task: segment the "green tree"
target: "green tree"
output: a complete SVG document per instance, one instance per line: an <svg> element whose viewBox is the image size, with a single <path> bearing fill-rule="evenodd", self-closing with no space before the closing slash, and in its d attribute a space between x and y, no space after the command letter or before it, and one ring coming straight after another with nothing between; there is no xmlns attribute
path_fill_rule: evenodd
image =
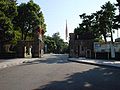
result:
<svg viewBox="0 0 120 90"><path fill-rule="evenodd" d="M9 41L13 40L14 36L14 26L12 22L14 18L17 14L17 9L16 2L15 1L7 0L1 0L0 3L0 37L1 49L4 49L3 47L6 42L11 42ZM3 51L5 50L1 50Z"/></svg>
<svg viewBox="0 0 120 90"><path fill-rule="evenodd" d="M55 42L56 46L56 48L54 52L55 53L59 53L57 54L62 53L67 53L68 51L67 52L68 48L68 44L65 44L67 43L63 41L65 40L61 39L59 32L57 32L53 34L52 37Z"/></svg>
<svg viewBox="0 0 120 90"><path fill-rule="evenodd" d="M56 44L56 48L54 52L55 53L60 53L61 51L61 43L62 45L59 32L55 33L52 35L52 37Z"/></svg>
<svg viewBox="0 0 120 90"><path fill-rule="evenodd" d="M12 40L13 36L14 28L12 22L13 18L17 15L17 10L16 3L8 0L1 0L0 3L0 35L1 33L0 40L2 42L7 42L11 40Z"/></svg>
<svg viewBox="0 0 120 90"><path fill-rule="evenodd" d="M81 39L86 40L91 39L95 39L100 36L100 35L96 28L97 24L96 25L95 15L94 14L90 15L86 15L84 12L81 16L80 14L80 18L82 19L82 23L78 25L80 26L76 28L75 27L74 33L75 31L76 37L77 39Z"/></svg>
<svg viewBox="0 0 120 90"><path fill-rule="evenodd" d="M47 36L45 36L44 40L46 46L47 44L47 52L50 53L58 53L56 54L64 53L68 53L68 43L63 41L63 39L61 39L59 32L55 33L51 36L53 37Z"/></svg>
<svg viewBox="0 0 120 90"><path fill-rule="evenodd" d="M106 4L101 7L102 8L101 13L99 20L99 22L101 34L103 34L105 41L107 42L106 38L108 33L112 34L111 35L111 40L113 43L113 32L114 20L113 22L115 15L115 11L116 9L114 5L110 3L110 2L109 0Z"/></svg>
<svg viewBox="0 0 120 90"><path fill-rule="evenodd" d="M120 1L118 0L117 0L117 4L114 4L118 7L119 13L119 14L115 16L114 21L114 25L113 27L116 31L117 29L117 33L120 27Z"/></svg>
<svg viewBox="0 0 120 90"><path fill-rule="evenodd" d="M52 37L48 36L44 36L44 42L46 46L47 44L47 53L53 53L54 52L56 48L56 44Z"/></svg>
<svg viewBox="0 0 120 90"><path fill-rule="evenodd" d="M103 34L104 38L106 38L106 34L109 33L111 34L111 40L113 43L113 22L114 24L113 20L115 16L115 11L116 9L114 5L110 3L110 2L109 0L106 4L101 7L102 9L102 16L100 18L100 24L102 28L105 27L103 28L105 29L101 29L101 33ZM103 24L104 22L104 25Z"/></svg>
<svg viewBox="0 0 120 90"><path fill-rule="evenodd" d="M100 11L97 11L97 12L90 15L86 15L84 12L82 15L80 15L81 20L82 18L82 23L79 24L79 27L75 28L74 33L75 31L76 37L76 38L80 39L84 39L84 40L88 39L101 40L102 35L103 36L106 43L107 42L107 38L106 40L108 34L110 33L111 37L111 41L113 42L113 31L115 23L114 21L115 13L115 9L116 11L115 5L114 5L109 2L106 3L106 4L102 6Z"/></svg>
<svg viewBox="0 0 120 90"><path fill-rule="evenodd" d="M31 40L33 37L33 35L35 31L37 28L38 27L39 27L44 30L46 30L46 25L45 23L43 14L41 10L40 6L34 3L33 0L31 0L27 3L23 3L18 6L18 15L19 16L15 17L14 22L15 25L20 28L21 34L21 38L22 40L26 40L28 36L31 36Z"/></svg>

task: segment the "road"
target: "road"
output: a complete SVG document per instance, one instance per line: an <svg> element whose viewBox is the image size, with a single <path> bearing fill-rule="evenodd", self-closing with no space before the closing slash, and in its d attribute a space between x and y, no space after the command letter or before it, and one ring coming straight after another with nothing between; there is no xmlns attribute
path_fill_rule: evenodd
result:
<svg viewBox="0 0 120 90"><path fill-rule="evenodd" d="M21 65L8 68L7 68L0 70L0 90L120 90L120 70L118 69L105 67L101 67L92 65L76 63L72 62L68 62L67 59L68 59L67 55L60 55L50 54L41 59L36 61L26 63Z"/></svg>

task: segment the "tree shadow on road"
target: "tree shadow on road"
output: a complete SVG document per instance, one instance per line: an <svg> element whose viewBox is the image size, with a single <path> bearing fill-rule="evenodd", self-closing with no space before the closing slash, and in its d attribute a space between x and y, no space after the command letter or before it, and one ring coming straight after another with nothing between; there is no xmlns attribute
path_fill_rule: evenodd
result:
<svg viewBox="0 0 120 90"><path fill-rule="evenodd" d="M75 73L71 75L66 75L66 76L63 81L56 81L48 82L50 83L39 87L33 90L120 90L120 71L119 69L100 67L98 68L90 69L90 70L82 72L83 73Z"/></svg>
<svg viewBox="0 0 120 90"><path fill-rule="evenodd" d="M44 57L37 60L25 62L24 63L23 65L27 65L36 64L42 64L40 63L47 64L61 64L70 63L68 60L68 56L66 55L58 54L60 55L56 54L53 54L52 57L46 57L48 58Z"/></svg>

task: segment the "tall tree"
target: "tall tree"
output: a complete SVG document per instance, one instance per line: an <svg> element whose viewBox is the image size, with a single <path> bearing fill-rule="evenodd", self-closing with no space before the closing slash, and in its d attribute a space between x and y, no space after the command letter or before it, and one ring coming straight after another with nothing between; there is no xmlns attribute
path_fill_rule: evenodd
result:
<svg viewBox="0 0 120 90"><path fill-rule="evenodd" d="M55 42L56 46L56 48L54 52L55 53L66 53L62 51L67 51L64 49L68 48L67 44L65 43L63 39L61 39L59 32L57 32L53 34L52 37Z"/></svg>
<svg viewBox="0 0 120 90"><path fill-rule="evenodd" d="M14 37L14 27L12 22L14 18L17 14L17 9L16 2L15 1L7 0L1 0L0 3L0 42L2 50L5 42L10 42Z"/></svg>
<svg viewBox="0 0 120 90"><path fill-rule="evenodd" d="M108 33L112 34L111 35L111 42L113 42L113 30L114 20L113 22L115 15L115 11L116 9L114 5L110 3L110 2L109 0L106 4L101 7L102 9L102 15L100 17L100 21L99 21L101 26L99 27L103 29L100 30L104 37L105 38L106 38ZM106 40L105 39L105 41L106 41Z"/></svg>
<svg viewBox="0 0 120 90"><path fill-rule="evenodd" d="M76 38L85 40L90 39L94 39L98 37L99 37L99 35L97 29L95 28L96 26L95 27L96 24L95 19L95 15L91 14L93 15L86 15L84 12L81 16L80 14L80 18L82 19L82 23L78 25L80 26L76 28L75 29L74 31L77 36L76 37Z"/></svg>
<svg viewBox="0 0 120 90"><path fill-rule="evenodd" d="M103 35L103 37L105 41L106 43L107 41L107 31L108 33L106 26L107 28L106 24L106 20L105 13L104 14L102 10L101 10L96 12L97 18L97 23L98 27L97 28L101 35Z"/></svg>
<svg viewBox="0 0 120 90"><path fill-rule="evenodd" d="M0 3L0 35L1 33L0 40L2 42L6 42L7 40L7 42L11 40L12 40L13 34L13 26L12 22L13 18L17 15L17 10L16 3L8 0L1 0Z"/></svg>
<svg viewBox="0 0 120 90"><path fill-rule="evenodd" d="M21 31L21 35L22 33L21 38L22 40L26 40L27 38L27 36L29 36L33 37L33 35L37 27L39 26L41 29L46 30L46 25L45 23L43 14L41 10L40 6L34 3L33 0L31 0L27 3L23 3L18 6L18 15L14 20L14 24L16 24L19 28L20 26Z"/></svg>
<svg viewBox="0 0 120 90"><path fill-rule="evenodd" d="M115 16L115 18L114 18L114 27L113 28L117 30L117 33L120 27L120 0L117 0L117 4L115 4L118 7L118 10L119 10L119 14ZM118 33L117 34L118 34Z"/></svg>
<svg viewBox="0 0 120 90"><path fill-rule="evenodd" d="M76 28L75 28L74 32L75 32L77 36L79 36L80 39L95 39L93 40L97 39L101 39L101 36L103 36L106 43L107 41L107 39L106 39L109 32L111 35L111 40L113 43L113 34L112 36L113 32L114 23L115 11L116 9L114 5L109 2L106 3L106 4L102 6L100 11L97 11L97 12L90 15L86 15L84 12L82 15L80 15L81 20L82 18L82 23L78 25L80 26ZM81 35L78 35L79 34Z"/></svg>
<svg viewBox="0 0 120 90"><path fill-rule="evenodd" d="M44 42L47 47L47 53L53 53L54 52L56 48L56 44L52 37L48 36L44 36Z"/></svg>
<svg viewBox="0 0 120 90"><path fill-rule="evenodd" d="M59 32L57 32L53 34L52 37L48 36L45 36L44 41L44 42L47 47L47 53L68 53L68 43L63 41L63 39L61 39Z"/></svg>

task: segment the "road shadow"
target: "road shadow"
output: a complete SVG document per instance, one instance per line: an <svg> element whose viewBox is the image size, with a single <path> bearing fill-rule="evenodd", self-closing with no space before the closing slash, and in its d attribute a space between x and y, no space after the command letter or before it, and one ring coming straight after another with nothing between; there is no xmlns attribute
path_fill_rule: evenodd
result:
<svg viewBox="0 0 120 90"><path fill-rule="evenodd" d="M32 90L120 90L120 71L119 69L109 68L100 67L98 68L90 69L90 70L82 72L83 73L75 73L71 75L66 75L66 76L63 81L56 81L48 82L50 83L39 87L35 89Z"/></svg>
<svg viewBox="0 0 120 90"><path fill-rule="evenodd" d="M51 55L51 57L44 57L37 60L25 62L24 63L23 65L27 65L38 64L42 64L40 63L45 64L61 64L70 63L68 60L68 55L62 54L55 54Z"/></svg>

